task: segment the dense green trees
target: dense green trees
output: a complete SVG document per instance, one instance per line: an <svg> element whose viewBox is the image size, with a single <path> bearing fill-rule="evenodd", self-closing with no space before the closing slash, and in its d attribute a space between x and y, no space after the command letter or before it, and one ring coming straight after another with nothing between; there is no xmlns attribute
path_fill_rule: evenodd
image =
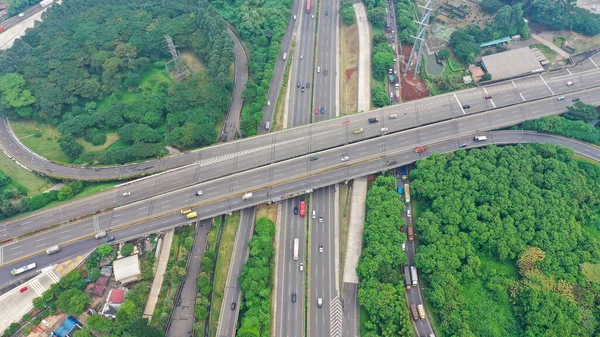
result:
<svg viewBox="0 0 600 337"><path fill-rule="evenodd" d="M0 113L10 116L37 118L58 126L63 135L60 142L62 150L73 160L81 155L83 148L75 141L75 137L82 137L94 145L102 145L106 140L106 132L127 126L124 141L133 147L139 143L146 144L133 151L122 149L109 152L86 154L82 161L94 164L109 164L120 163L164 154L164 139L168 138L168 144L183 149L211 144L217 140L214 126L227 110L232 86L230 71L234 58L232 41L226 31L226 23L207 2L187 0L177 1L110 0L106 2L84 0L51 7L46 13L42 27L33 30L16 42L12 48L0 54ZM164 69L164 62L171 60L163 38L167 33L172 37L179 49L190 48L200 56L207 69L193 75L189 81L172 86L164 77L160 82L140 78L142 73L161 73ZM176 123L169 128L161 127L171 114L182 113ZM194 122L203 127L184 130L179 128L187 122Z"/></svg>
<svg viewBox="0 0 600 337"><path fill-rule="evenodd" d="M360 280L358 295L358 300L368 311L368 324L365 324L369 331L370 336L412 336L412 329L404 295L404 280L400 268L407 263L407 258L400 248L406 238L400 230L403 220L400 213L404 211L404 205L395 190L396 178L389 176L379 176L368 190L366 202L366 216L364 224L362 253L356 270Z"/></svg>
<svg viewBox="0 0 600 337"><path fill-rule="evenodd" d="M247 49L249 59L248 63L249 77L243 97L247 105L243 109L241 119L241 131L245 136L256 135L263 116L262 110L265 106L267 101L266 97L272 77L276 59L282 55L280 43L287 26L288 20L291 16L291 0L267 0L255 2L245 1L209 0L236 30L244 42L251 46ZM313 4L313 11L317 4Z"/></svg>
<svg viewBox="0 0 600 337"><path fill-rule="evenodd" d="M352 0L342 0L341 3L341 18L345 25L352 25L356 21L354 9Z"/></svg>
<svg viewBox="0 0 600 337"><path fill-rule="evenodd" d="M400 0L395 2L395 9L399 41L403 43L408 43L412 44L414 39L410 36L415 36L417 33L417 29L418 27L415 21L414 1L410 0Z"/></svg>
<svg viewBox="0 0 600 337"><path fill-rule="evenodd" d="M252 337L269 336L271 329L271 297L274 249L273 246L273 239L275 232L275 224L269 219L264 217L257 220L255 227L255 234L249 242L250 255L244 267L242 272L238 278L243 297L240 309L240 320L241 324L237 332L237 336L244 337Z"/></svg>
<svg viewBox="0 0 600 337"><path fill-rule="evenodd" d="M600 166L575 160L571 150L547 144L533 144L501 147L491 147L442 155L436 154L418 162L411 174L413 195L423 206L416 222L419 241L415 262L429 286L426 294L445 334L460 336L592 336L598 334L600 311L594 303L600 294L600 288L594 279L580 272L583 264L595 266L600 264L600 243L597 238L600 224Z"/></svg>

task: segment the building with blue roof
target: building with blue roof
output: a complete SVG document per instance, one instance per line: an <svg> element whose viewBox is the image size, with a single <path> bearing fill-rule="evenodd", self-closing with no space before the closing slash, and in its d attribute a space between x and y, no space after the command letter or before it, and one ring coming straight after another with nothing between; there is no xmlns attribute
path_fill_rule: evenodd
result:
<svg viewBox="0 0 600 337"><path fill-rule="evenodd" d="M480 48L482 48L492 46L503 43L510 42L512 38L508 37L504 37L499 39L498 39L480 44Z"/></svg>
<svg viewBox="0 0 600 337"><path fill-rule="evenodd" d="M50 336L63 337L72 337L75 331L82 329L81 325L73 316L69 316L57 329L50 334Z"/></svg>

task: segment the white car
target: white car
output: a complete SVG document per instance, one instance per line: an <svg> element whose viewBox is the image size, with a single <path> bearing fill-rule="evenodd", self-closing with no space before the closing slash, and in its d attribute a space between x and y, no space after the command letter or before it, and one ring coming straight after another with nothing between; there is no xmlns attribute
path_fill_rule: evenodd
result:
<svg viewBox="0 0 600 337"><path fill-rule="evenodd" d="M382 127L380 131L383 133L387 132L388 130L388 128L384 127L383 129Z"/></svg>
<svg viewBox="0 0 600 337"><path fill-rule="evenodd" d="M200 196L203 195L203 191L201 190L200 190L196 192L196 196Z"/></svg>
<svg viewBox="0 0 600 337"><path fill-rule="evenodd" d="M319 223L322 223L323 221L323 217L321 216L319 216Z"/></svg>
<svg viewBox="0 0 600 337"><path fill-rule="evenodd" d="M125 192L122 194L125 198L125 196L130 196L131 194L131 192Z"/></svg>
<svg viewBox="0 0 600 337"><path fill-rule="evenodd" d="M323 245L321 245L323 244L319 245L319 253L322 253L323 251Z"/></svg>
<svg viewBox="0 0 600 337"><path fill-rule="evenodd" d="M342 160L340 161L345 162L349 160L349 157L347 156L345 156L340 159Z"/></svg>
<svg viewBox="0 0 600 337"><path fill-rule="evenodd" d="M317 72L320 73L320 66L317 67Z"/></svg>
<svg viewBox="0 0 600 337"><path fill-rule="evenodd" d="M17 15L20 17L24 17L24 13L21 13Z"/></svg>
<svg viewBox="0 0 600 337"><path fill-rule="evenodd" d="M397 118L397 114L390 114L389 117L391 119L396 119Z"/></svg>
<svg viewBox="0 0 600 337"><path fill-rule="evenodd" d="M296 20L297 18L297 17L295 14L293 17L293 20Z"/></svg>
<svg viewBox="0 0 600 337"><path fill-rule="evenodd" d="M304 267L303 263L300 263L299 268L300 271L302 272L304 268Z"/></svg>
<svg viewBox="0 0 600 337"><path fill-rule="evenodd" d="M567 86L572 86L574 83L575 82L569 81L567 82Z"/></svg>

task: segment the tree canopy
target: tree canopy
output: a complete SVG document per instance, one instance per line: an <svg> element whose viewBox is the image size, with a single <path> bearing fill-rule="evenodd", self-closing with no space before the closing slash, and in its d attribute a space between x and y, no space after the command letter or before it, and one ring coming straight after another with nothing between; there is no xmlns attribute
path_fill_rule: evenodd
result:
<svg viewBox="0 0 600 337"><path fill-rule="evenodd" d="M429 286L427 295L441 328L446 335L463 336L593 336L598 334L600 311L595 302L600 290L598 278L581 272L585 265L590 272L600 266L600 173L600 165L575 160L572 150L548 144L533 144L457 151L449 154L435 154L416 163L416 167L411 173L413 195L422 206L416 223L419 242L415 262Z"/></svg>

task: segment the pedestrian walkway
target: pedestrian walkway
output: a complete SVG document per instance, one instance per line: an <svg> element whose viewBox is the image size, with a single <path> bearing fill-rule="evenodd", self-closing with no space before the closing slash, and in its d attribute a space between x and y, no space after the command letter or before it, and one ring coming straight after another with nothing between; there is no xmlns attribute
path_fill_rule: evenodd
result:
<svg viewBox="0 0 600 337"><path fill-rule="evenodd" d="M171 247L173 237L174 229L169 229L165 234L162 239L158 261L154 279L147 302L144 310L143 317L146 318L151 319L153 313L155 308L163 281L166 269Z"/></svg>
<svg viewBox="0 0 600 337"><path fill-rule="evenodd" d="M356 271L357 266L362 250L362 239L365 214L365 206L367 187L367 177L362 177L360 178L354 179L353 183L351 204L351 208L347 241L345 261L343 274L343 282L358 283L359 281Z"/></svg>

